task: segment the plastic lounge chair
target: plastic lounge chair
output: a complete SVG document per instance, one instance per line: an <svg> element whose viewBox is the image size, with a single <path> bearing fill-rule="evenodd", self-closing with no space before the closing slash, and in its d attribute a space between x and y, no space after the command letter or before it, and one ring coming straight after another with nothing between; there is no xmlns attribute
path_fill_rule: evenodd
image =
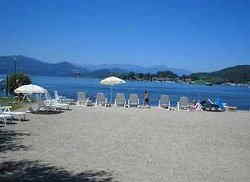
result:
<svg viewBox="0 0 250 182"><path fill-rule="evenodd" d="M209 99L207 101L205 100L199 103L202 105L202 109L205 111L220 111L219 106L215 104Z"/></svg>
<svg viewBox="0 0 250 182"><path fill-rule="evenodd" d="M78 92L77 95L77 103L75 103L79 106L84 106L85 105L87 100L86 95L86 93L84 92Z"/></svg>
<svg viewBox="0 0 250 182"><path fill-rule="evenodd" d="M167 95L161 95L160 98L159 103L159 107L162 108L169 110L171 109L170 100L169 96Z"/></svg>
<svg viewBox="0 0 250 182"><path fill-rule="evenodd" d="M217 98L214 103L214 104L218 105L220 110L223 111L225 111L226 110L225 105L226 107L226 103L222 102L223 101L219 98Z"/></svg>
<svg viewBox="0 0 250 182"><path fill-rule="evenodd" d="M46 93L45 96L45 101L40 105L44 107L49 107L57 109L60 109L69 110L69 104L64 103L60 103L57 97L57 99L52 99L50 95L48 94L50 93Z"/></svg>
<svg viewBox="0 0 250 182"><path fill-rule="evenodd" d="M195 103L190 107L190 111L203 111L203 109L202 105L198 102Z"/></svg>
<svg viewBox="0 0 250 182"><path fill-rule="evenodd" d="M115 104L116 106L120 106L125 107L126 105L126 99L124 94L122 93L117 93L116 96L115 100Z"/></svg>
<svg viewBox="0 0 250 182"><path fill-rule="evenodd" d="M105 106L107 105L105 104L108 104L107 98L105 97L104 93L97 93L96 97L96 101L95 105L98 106L98 105Z"/></svg>
<svg viewBox="0 0 250 182"><path fill-rule="evenodd" d="M57 89L56 91L55 89L54 94L55 100L59 102L60 103L64 103L69 104L73 103L74 99L70 99L63 96L59 96Z"/></svg>
<svg viewBox="0 0 250 182"><path fill-rule="evenodd" d="M6 115L0 114L0 122L4 124L4 126L6 126L7 120L5 116Z"/></svg>
<svg viewBox="0 0 250 182"><path fill-rule="evenodd" d="M189 111L190 110L192 105L189 101L188 97L183 96L182 98L181 96L179 102L177 102L177 106L178 110L185 110Z"/></svg>
<svg viewBox="0 0 250 182"><path fill-rule="evenodd" d="M25 120L26 118L26 113L24 112L17 112L11 111L12 106L4 106L6 107L1 107L3 108L3 112L1 113L13 116L13 118L15 118L19 120Z"/></svg>
<svg viewBox="0 0 250 182"><path fill-rule="evenodd" d="M53 108L46 107L42 107L36 108L35 109L32 107L30 107L28 112L34 114L56 114L64 112L61 110L57 110Z"/></svg>
<svg viewBox="0 0 250 182"><path fill-rule="evenodd" d="M11 115L0 113L0 122L1 120L4 124L5 127L7 123L7 121L9 118L11 121L13 117Z"/></svg>
<svg viewBox="0 0 250 182"><path fill-rule="evenodd" d="M128 107L138 107L139 105L139 98L137 94L130 94L129 97L128 103Z"/></svg>
<svg viewBox="0 0 250 182"><path fill-rule="evenodd" d="M69 110L69 104L63 103L59 103L55 100L54 99L52 100L45 100L44 102L44 106L48 108L54 108L56 110Z"/></svg>

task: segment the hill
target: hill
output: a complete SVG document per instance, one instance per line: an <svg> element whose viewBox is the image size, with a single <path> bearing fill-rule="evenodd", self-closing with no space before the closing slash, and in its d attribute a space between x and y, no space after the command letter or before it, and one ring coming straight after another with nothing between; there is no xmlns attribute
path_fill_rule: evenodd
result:
<svg viewBox="0 0 250 182"><path fill-rule="evenodd" d="M74 73L78 72L82 73L87 72L87 70L81 67L73 65L73 64L66 62L57 63L51 64L53 63L47 63L33 58L22 56L18 55L20 56L0 56L0 74L13 73L15 70L15 63L16 65L16 71L19 72L24 72L31 75L36 75L57 76L72 76L75 74Z"/></svg>
<svg viewBox="0 0 250 182"><path fill-rule="evenodd" d="M235 66L227 68L221 70L208 73L194 73L189 76L194 80L200 79L201 80L209 81L215 83L226 82L241 83L245 83L250 82L250 65L239 65Z"/></svg>
<svg viewBox="0 0 250 182"><path fill-rule="evenodd" d="M15 71L15 61L16 65L17 72L24 72L31 75L35 75L58 76L72 76L76 73L80 73L81 76L88 77L104 77L109 75L113 73L126 73L130 72L141 73L149 73L153 74L162 71L171 71L179 75L185 74L189 74L190 72L181 69L169 68L165 66L158 66L146 67L134 65L119 64L115 64L89 65L79 66L72 64L68 62L53 63L49 63L36 59L20 55L16 56L0 56L0 74L11 73Z"/></svg>
<svg viewBox="0 0 250 182"><path fill-rule="evenodd" d="M187 70L183 69L173 68L168 67L164 65L159 65L147 67L135 65L125 64L102 64L100 65L83 65L83 67L91 71L111 69L113 73L113 71L117 70L120 72L125 72L144 73L149 73L154 74L161 71L170 71L180 76L183 75L187 75L191 74L191 72Z"/></svg>
<svg viewBox="0 0 250 182"><path fill-rule="evenodd" d="M16 72L24 72L31 75L57 76L74 76L76 73L83 77L87 77L102 78L110 75L116 73L116 75L122 75L130 78L133 71L137 78L142 78L147 77L149 72L152 78L157 74L161 72L165 73L170 72L178 75L187 74L188 72L184 70L179 69L172 71L166 66L156 66L148 67L129 65L124 65L118 64L110 65L106 64L97 66L86 65L85 67L75 65L68 62L53 63L49 63L36 59L19 55L20 56L0 56L0 74L13 73L15 70L15 63L16 65ZM187 77L193 80L202 80L207 82L218 83L230 82L239 83L245 83L250 82L250 65L240 65L232 67L226 68L221 70L208 73L195 73L191 74Z"/></svg>

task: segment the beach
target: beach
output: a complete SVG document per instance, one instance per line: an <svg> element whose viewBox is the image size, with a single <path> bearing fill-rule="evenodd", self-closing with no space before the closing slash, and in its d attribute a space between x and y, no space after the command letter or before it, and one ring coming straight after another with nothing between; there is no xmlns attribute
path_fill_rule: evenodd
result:
<svg viewBox="0 0 250 182"><path fill-rule="evenodd" d="M234 182L232 181L243 182L250 181L250 112L245 111L229 112L208 112L168 111L155 107L149 109L129 108L82 107L76 106L71 106L72 110L59 114L49 115L27 114L29 121L17 122L17 124L10 124L3 130L12 130L21 131L30 135L24 136L21 141L22 145L27 146L28 150L9 151L5 153L0 153L0 158L1 162L26 160L33 161L41 161L50 164L54 166L61 167L73 173L79 173L91 170L102 171L108 171L112 174L114 181L129 182L153 182L157 181L184 182L206 181L210 182L219 181Z"/></svg>

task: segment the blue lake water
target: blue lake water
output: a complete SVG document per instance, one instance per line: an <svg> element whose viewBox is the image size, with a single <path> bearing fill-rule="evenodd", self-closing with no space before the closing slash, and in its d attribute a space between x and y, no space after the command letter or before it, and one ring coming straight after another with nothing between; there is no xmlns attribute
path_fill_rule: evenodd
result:
<svg viewBox="0 0 250 182"><path fill-rule="evenodd" d="M162 94L166 94L170 96L172 104L175 105L181 96L188 96L190 99L201 100L209 98L214 99L218 97L220 98L229 105L237 106L239 109L246 110L250 110L250 88L244 87L236 87L216 85L215 86L195 85L180 84L176 83L156 82L145 82L129 81L125 84L116 86L113 87L113 95L119 92L123 93L128 97L129 93L137 93L140 97L142 102L143 94L146 89L150 94L150 105L158 105L159 96ZM45 88L52 94L54 90L58 90L59 94L67 97L77 99L77 92L81 91L86 92L90 96L95 96L97 92L102 92L108 97L110 97L110 87L101 85L99 79L86 79L82 78L62 77L32 76L33 84L37 84Z"/></svg>

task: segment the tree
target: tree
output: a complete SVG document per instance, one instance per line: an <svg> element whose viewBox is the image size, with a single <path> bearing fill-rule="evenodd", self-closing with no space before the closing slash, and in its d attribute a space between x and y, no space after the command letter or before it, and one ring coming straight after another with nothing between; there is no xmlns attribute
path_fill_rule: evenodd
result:
<svg viewBox="0 0 250 182"><path fill-rule="evenodd" d="M10 93L14 93L14 90L19 87L23 85L31 84L32 82L28 75L27 75L23 73L15 73L11 75L10 76L8 80L8 86Z"/></svg>
<svg viewBox="0 0 250 182"><path fill-rule="evenodd" d="M157 72L157 76L163 78L177 78L178 76L174 73L170 71L159 71L161 72Z"/></svg>

